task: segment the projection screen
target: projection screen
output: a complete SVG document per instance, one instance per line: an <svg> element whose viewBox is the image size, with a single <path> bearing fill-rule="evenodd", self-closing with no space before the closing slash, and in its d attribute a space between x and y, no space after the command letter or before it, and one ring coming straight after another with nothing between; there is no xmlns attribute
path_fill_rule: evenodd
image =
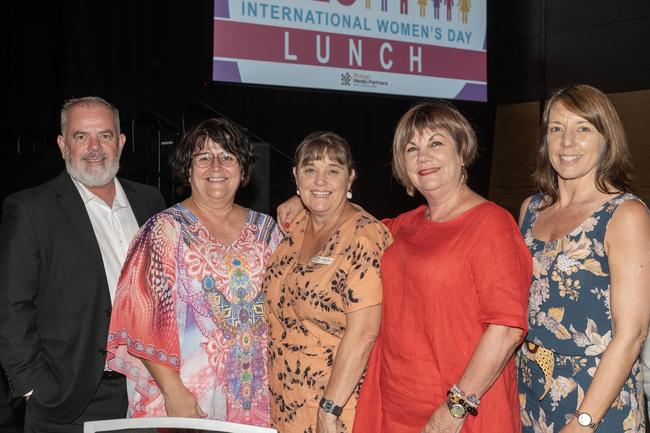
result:
<svg viewBox="0 0 650 433"><path fill-rule="evenodd" d="M214 0L213 63L213 81L308 88L479 101L487 101L486 42L486 0Z"/></svg>

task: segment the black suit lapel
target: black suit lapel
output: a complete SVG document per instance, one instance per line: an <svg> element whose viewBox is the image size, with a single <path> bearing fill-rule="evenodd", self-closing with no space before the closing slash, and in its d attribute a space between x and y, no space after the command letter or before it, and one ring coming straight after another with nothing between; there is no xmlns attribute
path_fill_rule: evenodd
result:
<svg viewBox="0 0 650 433"><path fill-rule="evenodd" d="M132 210L134 214L139 226L141 226L144 224L151 214L151 210L147 208L146 204L143 200L138 194L136 190L132 185L125 181L120 181L120 185L121 185L126 195Z"/></svg>
<svg viewBox="0 0 650 433"><path fill-rule="evenodd" d="M56 191L58 199L63 211L66 216L75 235L93 263L98 263L103 271L103 263L98 243L87 211L79 192L74 184L68 174L64 172L58 178Z"/></svg>

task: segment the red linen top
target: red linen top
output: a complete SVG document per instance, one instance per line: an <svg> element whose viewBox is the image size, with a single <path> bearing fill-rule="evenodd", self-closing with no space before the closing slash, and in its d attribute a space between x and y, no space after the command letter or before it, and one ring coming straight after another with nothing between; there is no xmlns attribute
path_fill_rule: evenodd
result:
<svg viewBox="0 0 650 433"><path fill-rule="evenodd" d="M511 215L493 203L485 201L452 220L442 223L431 222L425 218L423 206L385 222L393 234L394 242L384 253L381 264L384 303L381 332L373 349L365 382L362 387L354 425L354 433L419 433L433 412L446 398L446 392L454 383L458 383L484 331L490 323L525 329L528 293L532 269L530 254ZM493 385L482 398L478 417L468 416L461 431L465 433L513 433L521 431L514 360L510 360Z"/></svg>

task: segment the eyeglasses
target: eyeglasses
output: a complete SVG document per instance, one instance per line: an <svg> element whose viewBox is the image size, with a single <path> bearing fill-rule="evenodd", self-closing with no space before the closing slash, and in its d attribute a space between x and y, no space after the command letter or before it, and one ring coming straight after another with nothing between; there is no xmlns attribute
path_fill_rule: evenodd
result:
<svg viewBox="0 0 650 433"><path fill-rule="evenodd" d="M237 158L233 155L225 152L215 155L209 152L203 152L201 153L193 154L192 157L196 166L200 168L205 168L210 167L213 163L214 159L216 158L221 166L226 167L231 167L237 164Z"/></svg>

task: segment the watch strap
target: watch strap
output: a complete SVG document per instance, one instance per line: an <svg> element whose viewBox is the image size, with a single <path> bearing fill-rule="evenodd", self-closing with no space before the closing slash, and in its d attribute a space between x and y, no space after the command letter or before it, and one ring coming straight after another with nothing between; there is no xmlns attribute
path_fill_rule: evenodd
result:
<svg viewBox="0 0 650 433"><path fill-rule="evenodd" d="M343 407L337 405L331 400L329 400L324 397L320 400L319 406L322 410L328 413L335 415L336 417L340 417L342 413L343 409Z"/></svg>

